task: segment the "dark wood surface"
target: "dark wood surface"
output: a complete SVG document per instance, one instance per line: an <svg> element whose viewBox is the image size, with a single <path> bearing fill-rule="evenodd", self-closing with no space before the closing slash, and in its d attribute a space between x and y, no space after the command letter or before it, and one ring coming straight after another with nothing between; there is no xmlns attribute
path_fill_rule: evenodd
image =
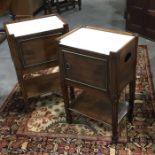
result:
<svg viewBox="0 0 155 155"><path fill-rule="evenodd" d="M116 53L110 52L110 55L106 55L98 53L71 47L71 46L62 45L60 42L59 47L59 55L60 69L61 85L65 104L66 116L68 123L72 123L72 118L71 111L76 112L95 120L102 122L106 122L106 124L110 124L112 127L112 138L113 142L117 142L118 138L118 126L122 118L127 114L130 121L132 121L133 106L134 98L135 86L136 56L138 39L136 35L133 39L124 46ZM120 95L123 89L128 83L129 85L130 94L129 105L125 102L120 104L119 101ZM77 96L75 92L76 88L84 89L84 93L78 96ZM103 29L94 28L103 31L111 32L115 33L121 33L121 32ZM79 29L76 29L62 37L60 39L74 32ZM123 34L132 35L128 33L123 32Z"/></svg>
<svg viewBox="0 0 155 155"><path fill-rule="evenodd" d="M126 18L126 29L130 31L136 32L146 37L151 39L155 39L155 1L153 0L127 0Z"/></svg>

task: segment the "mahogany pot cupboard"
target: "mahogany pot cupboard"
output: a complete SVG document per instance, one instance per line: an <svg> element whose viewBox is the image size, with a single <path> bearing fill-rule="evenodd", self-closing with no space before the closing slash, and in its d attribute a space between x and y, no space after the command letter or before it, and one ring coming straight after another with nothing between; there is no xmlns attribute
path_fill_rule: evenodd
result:
<svg viewBox="0 0 155 155"><path fill-rule="evenodd" d="M87 27L80 27L70 32L63 36L58 39L59 43L59 51L60 73L61 83L65 106L66 114L67 114L66 118L68 123L72 123L72 111L83 115L98 121L103 122L112 127L112 138L113 142L118 142L118 126L125 115L127 115L130 121L132 121L132 115L134 99L135 87L136 61L138 36L129 33L97 28ZM124 101L120 102L120 96L123 90L129 83L129 102ZM80 89L80 91L76 90Z"/></svg>

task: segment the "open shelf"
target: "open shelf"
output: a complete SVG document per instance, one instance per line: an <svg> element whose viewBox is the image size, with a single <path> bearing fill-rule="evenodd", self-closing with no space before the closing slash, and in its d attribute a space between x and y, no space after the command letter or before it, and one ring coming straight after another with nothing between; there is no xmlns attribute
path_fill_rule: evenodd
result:
<svg viewBox="0 0 155 155"><path fill-rule="evenodd" d="M24 85L29 97L36 96L38 95L47 93L53 90L53 91L56 90L60 89L60 82L58 76L59 78L59 73L54 73L56 74L52 74L40 76L33 78L25 80L24 81Z"/></svg>
<svg viewBox="0 0 155 155"><path fill-rule="evenodd" d="M112 125L112 102L111 104L109 99L108 98L105 102L102 97L95 97L94 95L84 91L84 92L79 95L73 102L70 108L68 109L70 110L86 116L90 118L98 121L103 122L109 125ZM128 102L123 102L125 103L119 103L118 112L118 123L120 122L122 118L126 115L128 107ZM111 111L108 110L111 109Z"/></svg>

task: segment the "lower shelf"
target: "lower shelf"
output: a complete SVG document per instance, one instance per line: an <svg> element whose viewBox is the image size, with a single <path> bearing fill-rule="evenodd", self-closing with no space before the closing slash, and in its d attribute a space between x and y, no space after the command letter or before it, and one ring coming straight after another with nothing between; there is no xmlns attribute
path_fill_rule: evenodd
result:
<svg viewBox="0 0 155 155"><path fill-rule="evenodd" d="M57 73L53 74L45 75L30 79L26 80L24 80L24 87L27 93L28 97L29 97L35 96L47 93L54 90L60 89L59 73Z"/></svg>
<svg viewBox="0 0 155 155"><path fill-rule="evenodd" d="M101 97L99 98L100 97L94 98L96 97L91 94L88 93L88 92L84 92L78 96L73 103L69 109L70 110L74 112L76 112L83 115L95 120L106 123L108 125L112 125L112 103L110 103L110 99L105 99ZM128 110L128 102L123 102L125 103L119 103L118 112L118 124L121 120L126 114Z"/></svg>

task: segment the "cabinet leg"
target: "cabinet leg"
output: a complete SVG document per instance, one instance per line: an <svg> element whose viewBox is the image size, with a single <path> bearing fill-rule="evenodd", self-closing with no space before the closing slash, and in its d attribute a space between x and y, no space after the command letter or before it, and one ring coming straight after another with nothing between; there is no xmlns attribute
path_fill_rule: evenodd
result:
<svg viewBox="0 0 155 155"><path fill-rule="evenodd" d="M60 7L59 0L56 0L56 8L58 13L62 13L60 11Z"/></svg>
<svg viewBox="0 0 155 155"><path fill-rule="evenodd" d="M51 14L52 12L51 0L44 0L44 10L45 14Z"/></svg>
<svg viewBox="0 0 155 155"><path fill-rule="evenodd" d="M71 101L75 99L74 87L71 86L70 89L70 95Z"/></svg>
<svg viewBox="0 0 155 155"><path fill-rule="evenodd" d="M29 102L27 94L24 89L23 87L22 92L23 99L24 101L23 112L28 113L29 111Z"/></svg>
<svg viewBox="0 0 155 155"><path fill-rule="evenodd" d="M29 105L28 98L26 97L24 97L24 103L23 112L25 112L25 113L29 112Z"/></svg>
<svg viewBox="0 0 155 155"><path fill-rule="evenodd" d="M62 91L64 99L65 108L66 114L66 119L68 123L72 123L72 118L71 111L69 109L69 103L70 105L69 100L68 91L68 87L66 86L62 86Z"/></svg>
<svg viewBox="0 0 155 155"><path fill-rule="evenodd" d="M79 11L80 9L81 11L81 0L78 0Z"/></svg>
<svg viewBox="0 0 155 155"><path fill-rule="evenodd" d="M29 112L29 106L28 97L25 89L23 88L25 88L23 82L20 82L20 86L19 84L22 95L24 103L24 105L22 111L26 113Z"/></svg>
<svg viewBox="0 0 155 155"><path fill-rule="evenodd" d="M129 84L129 104L128 117L129 122L132 122L133 118L133 113L134 105L135 91L135 81L131 81Z"/></svg>
<svg viewBox="0 0 155 155"><path fill-rule="evenodd" d="M116 144L118 142L118 119L115 118L115 119L113 118L113 121L112 124L114 124L112 125L112 142ZM113 114L114 115L114 114ZM113 117L114 117L114 116Z"/></svg>
<svg viewBox="0 0 155 155"><path fill-rule="evenodd" d="M112 104L112 142L116 144L118 141L118 107L119 99L119 95L115 95L117 96L113 97L112 102L113 106Z"/></svg>

